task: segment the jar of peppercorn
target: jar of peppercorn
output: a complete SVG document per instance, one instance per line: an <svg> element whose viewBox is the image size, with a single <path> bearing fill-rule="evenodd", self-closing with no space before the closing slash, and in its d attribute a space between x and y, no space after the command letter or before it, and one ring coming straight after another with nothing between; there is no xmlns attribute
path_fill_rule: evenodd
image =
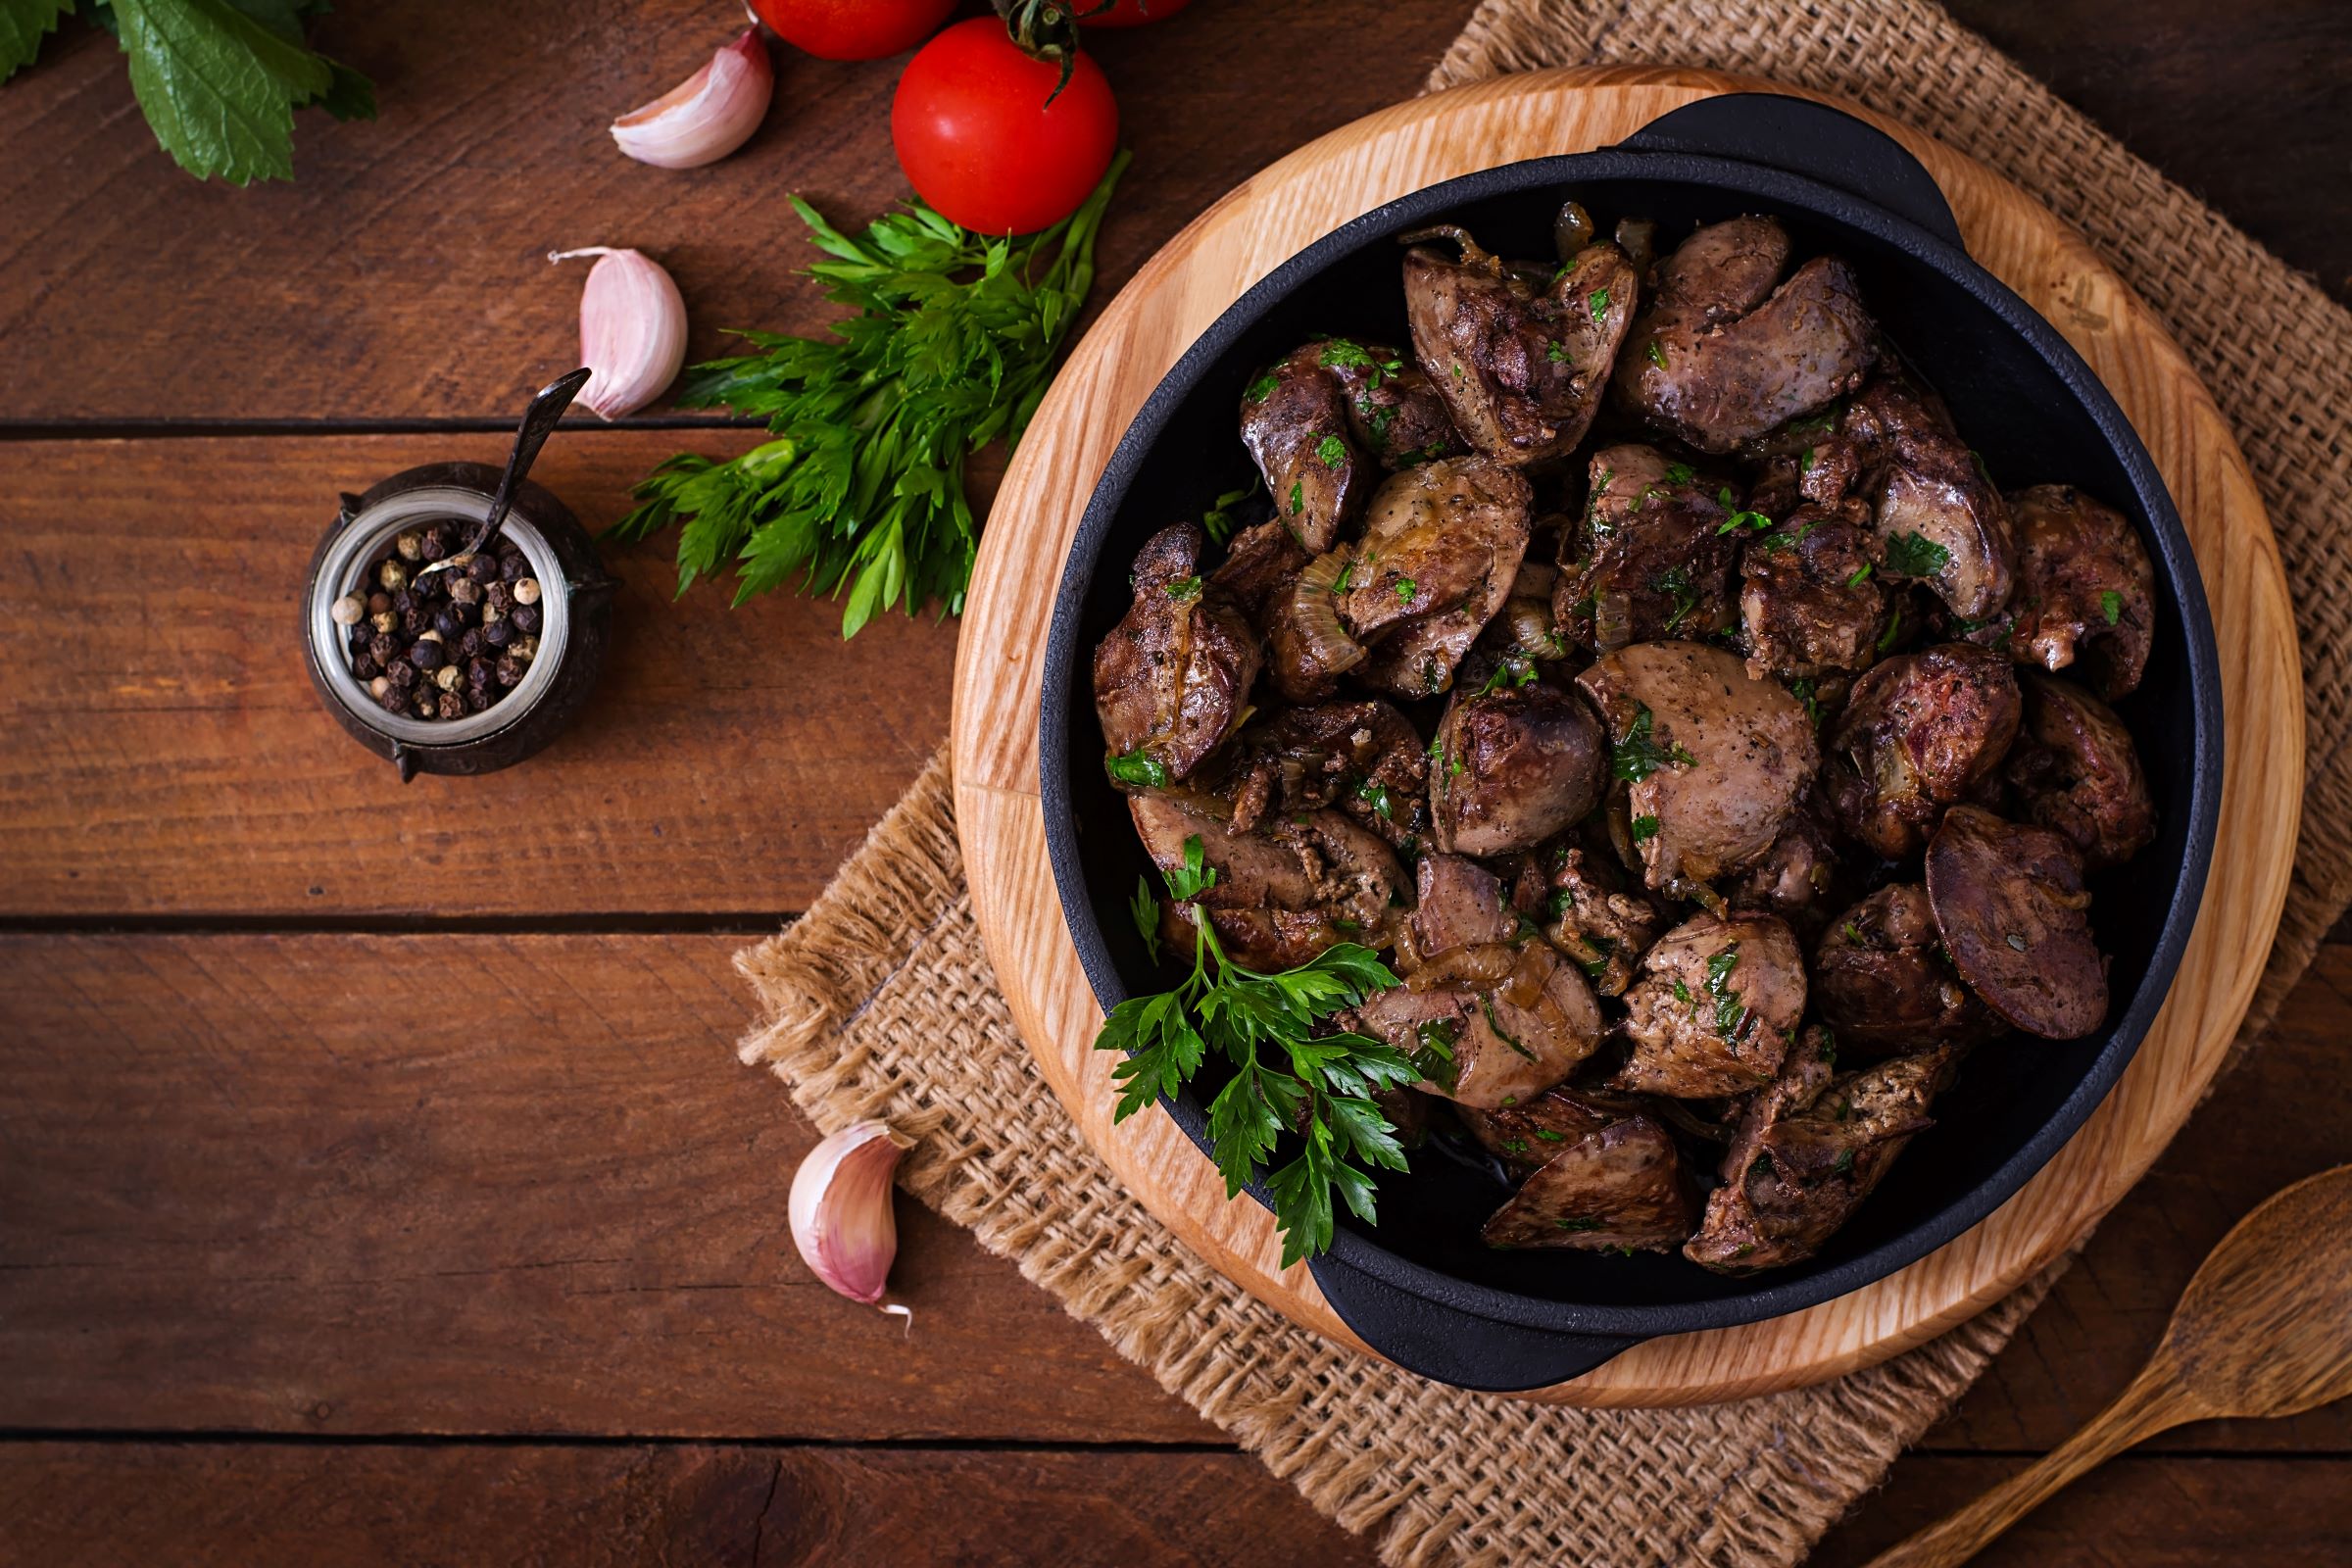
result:
<svg viewBox="0 0 2352 1568"><path fill-rule="evenodd" d="M348 495L312 560L304 603L304 646L308 673L329 711L356 740L396 765L404 782L419 771L466 775L504 768L536 753L574 716L595 684L609 640L612 580L604 571L588 535L556 495L527 480L519 485L502 528L476 552L456 559L490 509L502 472L481 463L426 465L393 475L359 496Z"/></svg>

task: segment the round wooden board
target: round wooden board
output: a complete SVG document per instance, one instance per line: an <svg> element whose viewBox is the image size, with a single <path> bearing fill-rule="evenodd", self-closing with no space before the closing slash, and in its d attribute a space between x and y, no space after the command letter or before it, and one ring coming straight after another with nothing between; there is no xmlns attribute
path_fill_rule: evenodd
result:
<svg viewBox="0 0 2352 1568"><path fill-rule="evenodd" d="M1685 69L1606 68L1505 76L1399 105L1333 132L1267 169L1204 213L1145 267L1073 352L1014 457L991 512L960 633L953 741L957 826L977 917L1015 1019L1046 1079L1096 1149L1152 1211L1219 1270L1303 1325L1357 1348L1301 1266L1282 1271L1271 1217L1253 1201L1227 1202L1215 1170L1164 1113L1112 1124L1112 1058L1090 1048L1102 1019L1061 919L1043 836L1037 743L1044 643L1062 563L1095 482L1135 412L1176 358L1248 286L1327 231L1401 194L1489 166L1607 145L1694 98L1778 84ZM1701 1402L1795 1387L1867 1365L1931 1339L1990 1304L2075 1243L2136 1181L2184 1120L2223 1060L2263 965L2287 889L2301 795L2304 726L2297 646L2277 547L2243 458L2176 343L2075 231L2005 179L1920 132L1828 97L1897 137L1945 192L1972 254L2046 316L2100 374L2156 459L2195 544L2223 653L2227 764L2219 842L2199 920L2167 1004L2128 1073L2080 1133L2009 1204L1952 1244L1878 1284L1799 1313L1741 1327L1648 1341L1576 1381L1530 1396L1597 1406Z"/></svg>

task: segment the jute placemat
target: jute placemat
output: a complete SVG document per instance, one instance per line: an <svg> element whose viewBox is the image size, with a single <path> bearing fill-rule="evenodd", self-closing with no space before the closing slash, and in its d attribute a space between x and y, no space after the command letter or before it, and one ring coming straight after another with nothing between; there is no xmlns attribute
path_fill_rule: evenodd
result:
<svg viewBox="0 0 2352 1568"><path fill-rule="evenodd" d="M2055 1268L1954 1333L1878 1367L1800 1392L1693 1409L1588 1411L1448 1391L1325 1345L1201 1265L1110 1177L1034 1072L999 996L963 883L943 752L801 922L737 958L767 1010L741 1055L771 1065L822 1129L880 1114L922 1139L901 1170L910 1193L974 1233L1348 1528L1372 1533L1387 1563L1792 1564L1978 1375L2050 1285ZM2352 482L2352 317L1928 4L1592 4L1570 0L1488 0L1431 79L1442 86L1508 68L1642 60L1740 71L1843 93L1913 122L1987 162L2067 215L2170 321L2233 423L2262 483L2298 594L2312 732L2304 834L2282 930L2242 1041L2267 1022L2352 893L2344 633L2352 612L2352 570L2327 551Z"/></svg>

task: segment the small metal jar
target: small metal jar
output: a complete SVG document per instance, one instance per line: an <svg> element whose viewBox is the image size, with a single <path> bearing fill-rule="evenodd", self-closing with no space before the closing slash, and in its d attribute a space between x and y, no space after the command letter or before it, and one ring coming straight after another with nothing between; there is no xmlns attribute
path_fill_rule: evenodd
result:
<svg viewBox="0 0 2352 1568"><path fill-rule="evenodd" d="M416 773L474 774L508 767L539 751L575 715L597 681L609 641L612 580L604 570L589 537L568 509L549 490L526 480L519 487L499 535L521 549L542 591L538 653L520 681L485 710L447 720L425 720L386 711L352 670L345 628L332 619L333 605L345 594L369 592L360 575L405 530L441 522L457 525L463 538L486 515L501 477L500 468L474 462L424 465L390 476L359 496L343 495L341 510L317 548L306 578L302 632L306 665L316 689L331 715L363 746L393 762L405 783Z"/></svg>

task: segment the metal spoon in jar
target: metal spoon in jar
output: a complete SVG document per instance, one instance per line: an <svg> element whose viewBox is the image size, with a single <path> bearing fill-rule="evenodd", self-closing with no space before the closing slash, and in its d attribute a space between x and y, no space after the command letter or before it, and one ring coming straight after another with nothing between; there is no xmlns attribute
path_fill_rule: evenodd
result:
<svg viewBox="0 0 2352 1568"><path fill-rule="evenodd" d="M510 458L486 517L466 544L441 561L430 564L416 573L418 577L465 564L497 532L513 503L514 493L568 407L593 373L584 368L571 371L543 387L534 397L522 416Z"/></svg>

